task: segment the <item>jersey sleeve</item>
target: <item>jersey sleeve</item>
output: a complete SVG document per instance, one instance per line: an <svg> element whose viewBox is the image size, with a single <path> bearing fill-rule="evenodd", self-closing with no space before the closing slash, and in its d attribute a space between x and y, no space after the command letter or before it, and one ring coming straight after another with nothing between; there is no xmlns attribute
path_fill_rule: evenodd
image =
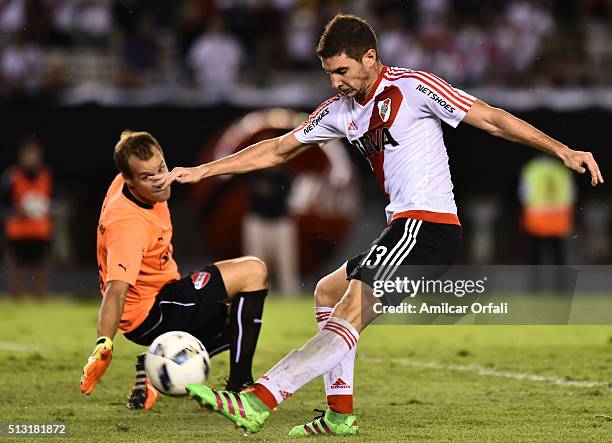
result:
<svg viewBox="0 0 612 443"><path fill-rule="evenodd" d="M148 232L138 220L126 220L120 224L107 228L107 266L106 283L113 280L119 280L135 286L140 270L143 258L149 246L150 237Z"/></svg>
<svg viewBox="0 0 612 443"><path fill-rule="evenodd" d="M454 87L436 75L419 71L415 71L414 75L410 82L411 96L418 110L426 114L435 116L453 127L457 127L467 114L476 99L475 97L459 89Z"/></svg>
<svg viewBox="0 0 612 443"><path fill-rule="evenodd" d="M338 122L339 112L340 108L341 96L337 95L324 102L310 115L308 119L294 130L293 134L299 142L304 144L315 143L324 143L336 139L344 137L345 133L340 128Z"/></svg>

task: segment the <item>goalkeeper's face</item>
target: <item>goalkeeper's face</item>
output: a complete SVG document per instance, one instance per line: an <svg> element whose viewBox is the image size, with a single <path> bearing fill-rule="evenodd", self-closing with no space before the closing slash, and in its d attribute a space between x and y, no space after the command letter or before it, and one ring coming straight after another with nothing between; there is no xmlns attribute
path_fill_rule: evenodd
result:
<svg viewBox="0 0 612 443"><path fill-rule="evenodd" d="M124 177L127 185L134 196L143 202L152 205L158 202L163 202L169 200L171 191L169 186L163 190L156 188L150 180L151 176L167 172L167 167L164 159L161 153L158 149L153 149L153 156L147 160L142 160L132 155L129 157L128 161L132 175L132 178Z"/></svg>

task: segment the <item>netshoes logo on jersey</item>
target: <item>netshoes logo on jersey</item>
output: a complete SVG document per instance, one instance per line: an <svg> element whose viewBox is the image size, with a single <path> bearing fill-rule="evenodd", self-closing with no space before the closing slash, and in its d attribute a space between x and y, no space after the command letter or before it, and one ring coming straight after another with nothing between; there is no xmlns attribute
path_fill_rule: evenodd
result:
<svg viewBox="0 0 612 443"><path fill-rule="evenodd" d="M311 131L317 126L318 126L321 121L325 116L329 114L329 109L325 109L313 120L304 128L304 133L307 134Z"/></svg>
<svg viewBox="0 0 612 443"><path fill-rule="evenodd" d="M449 113L453 113L456 109L448 103L444 98L423 85L417 85L416 89L426 95L431 99L442 107L446 109Z"/></svg>
<svg viewBox="0 0 612 443"><path fill-rule="evenodd" d="M193 285L196 290L200 290L202 288L209 282L211 278L211 274L207 272L200 272L193 274L191 277Z"/></svg>

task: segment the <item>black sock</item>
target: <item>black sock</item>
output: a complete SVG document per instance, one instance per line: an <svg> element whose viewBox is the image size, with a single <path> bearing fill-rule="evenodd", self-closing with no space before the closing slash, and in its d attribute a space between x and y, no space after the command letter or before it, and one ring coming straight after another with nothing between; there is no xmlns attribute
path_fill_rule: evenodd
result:
<svg viewBox="0 0 612 443"><path fill-rule="evenodd" d="M233 391L241 391L245 385L253 383L252 370L252 363L258 338L262 323L263 306L268 290L264 289L258 291L238 293L232 301L229 316L230 338L230 376L227 385L227 389Z"/></svg>
<svg viewBox="0 0 612 443"><path fill-rule="evenodd" d="M146 376L144 364L145 358L146 353L142 353L137 355L137 359L135 367L136 371L136 377L134 387L144 389L146 380Z"/></svg>

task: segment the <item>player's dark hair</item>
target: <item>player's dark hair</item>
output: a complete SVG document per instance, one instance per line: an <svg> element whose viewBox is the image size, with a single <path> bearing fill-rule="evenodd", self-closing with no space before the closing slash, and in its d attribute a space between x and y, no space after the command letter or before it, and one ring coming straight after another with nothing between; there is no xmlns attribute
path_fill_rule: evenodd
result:
<svg viewBox="0 0 612 443"><path fill-rule="evenodd" d="M142 131L140 132L134 132L129 130L125 130L121 134L120 138L115 147L114 152L114 160L118 170L128 178L132 178L132 172L129 166L128 160L130 156L134 156L141 160L149 160L154 154L153 148L157 149L163 155L163 151L159 143L150 133Z"/></svg>
<svg viewBox="0 0 612 443"><path fill-rule="evenodd" d="M340 55L344 52L349 57L361 62L363 56L368 50L372 49L376 50L378 61L378 51L377 38L374 32L367 22L357 16L338 14L328 22L321 36L316 50L316 54L323 59Z"/></svg>

